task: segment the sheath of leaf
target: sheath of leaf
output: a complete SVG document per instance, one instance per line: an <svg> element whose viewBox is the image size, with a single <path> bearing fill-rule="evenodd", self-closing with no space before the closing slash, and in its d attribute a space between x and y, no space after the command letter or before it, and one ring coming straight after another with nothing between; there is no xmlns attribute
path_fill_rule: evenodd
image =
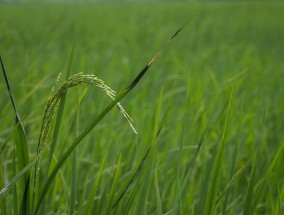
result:
<svg viewBox="0 0 284 215"><path fill-rule="evenodd" d="M47 103L42 123L42 126L38 143L37 154L40 154L42 150L46 147L46 141L51 125L51 123L55 115L57 108L62 97L68 89L84 83L89 84L95 86L99 88L105 92L107 96L114 100L116 93L100 79L94 75L86 75L82 73L79 73L74 75L69 78L56 90L53 89ZM117 103L117 106L122 114L127 120L134 133L137 133L135 129L132 124L132 120L131 118L124 109L120 103ZM39 159L36 165L36 172L39 168Z"/></svg>

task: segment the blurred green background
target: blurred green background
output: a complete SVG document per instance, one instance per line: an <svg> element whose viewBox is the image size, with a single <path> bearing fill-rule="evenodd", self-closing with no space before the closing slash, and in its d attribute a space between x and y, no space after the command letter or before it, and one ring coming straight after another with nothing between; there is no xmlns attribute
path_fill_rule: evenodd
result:
<svg viewBox="0 0 284 215"><path fill-rule="evenodd" d="M157 172L163 212L172 211L177 215L181 209L184 214L202 214L208 188L215 152L223 130L229 96L234 82L236 80L236 91L234 95L234 102L226 140L225 153L222 162L220 193L229 182L231 169L234 173L255 155L257 144L260 144L260 156L256 168L256 185L261 182L273 158L284 140L284 86L284 3L280 1L200 1L150 1L125 1L91 4L99 1L79 1L83 4L41 4L37 1L5 1L1 2L30 2L26 4L0 3L0 51L15 95L15 99L26 129L31 156L34 155L46 102L60 72L64 76L72 45L76 42L72 74L80 72L96 75L118 92L125 88L166 39L170 37L188 18L197 13L196 17L160 56L138 86L122 103L133 119L138 135L133 134L126 122L117 110L111 112L78 148L78 193L85 189L87 185L93 181L103 157L107 154L107 162L106 179L112 176L110 169L118 155L122 155L122 175L119 181L120 185L141 158L152 137L153 126L159 93L163 91L161 115L165 114L169 108L168 116L158 141L156 152L156 165L153 170ZM80 87L79 90L71 89L68 95L63 125L56 153L58 158L75 137L72 112L78 98L78 94L88 91L80 108L80 132L84 129L92 117L96 116L109 102L102 93L91 87ZM1 145L7 142L6 148L1 155L1 161L4 166L4 178L6 182L12 176L11 165L13 142L9 135L13 129L14 115L4 81L1 74L0 83L0 137ZM255 211L256 214L275 214L284 207L282 202L279 207L277 201L282 200L281 190L284 180L283 158L280 159L268 184L262 192ZM227 209L228 214L238 214L242 212L252 164L237 178L230 191L230 204ZM55 185L48 204L50 212L63 211L68 212L68 191L64 190L61 180ZM145 204L149 213L156 214L157 199L152 183ZM72 177L70 173L71 161L61 170L68 184ZM192 168L189 164L194 157L199 143L203 143ZM230 166L238 143L238 151L235 167ZM181 175L179 179L184 186L182 190L177 189L177 174ZM104 192L103 184L99 189L100 194ZM133 214L138 203L134 201ZM179 153L182 142L182 159ZM46 163L46 157L43 157L42 164ZM221 212L222 204L216 209ZM182 204L176 202L180 197ZM187 177L190 168L191 175Z"/></svg>

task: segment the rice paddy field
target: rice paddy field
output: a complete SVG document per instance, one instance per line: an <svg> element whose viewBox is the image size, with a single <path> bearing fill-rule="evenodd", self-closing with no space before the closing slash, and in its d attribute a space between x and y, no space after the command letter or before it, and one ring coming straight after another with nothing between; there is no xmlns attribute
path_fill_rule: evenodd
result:
<svg viewBox="0 0 284 215"><path fill-rule="evenodd" d="M210 214L279 215L284 214L284 2L245 2L236 2L166 3L31 4L0 4L0 52L3 64L11 89L7 89L7 82L2 71L0 77L0 214L171 214ZM193 15L194 17L162 51L147 72L138 74L164 43ZM133 126L137 132L128 124L126 111L133 120ZM124 109L113 107L119 100ZM10 92L14 97L16 112L11 101ZM117 92L116 97L110 88Z"/></svg>

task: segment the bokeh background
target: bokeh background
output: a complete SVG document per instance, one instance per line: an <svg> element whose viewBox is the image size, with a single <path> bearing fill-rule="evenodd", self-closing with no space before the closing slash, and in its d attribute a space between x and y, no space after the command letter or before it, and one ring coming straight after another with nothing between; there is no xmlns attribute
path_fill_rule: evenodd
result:
<svg viewBox="0 0 284 215"><path fill-rule="evenodd" d="M235 173L254 157L259 144L259 158L256 165L255 182L256 188L260 185L271 162L284 140L284 113L283 109L284 87L284 3L280 1L201 1L133 1L63 1L1 0L0 5L0 50L11 84L16 102L26 130L31 158L35 155L45 105L59 74L63 74L57 85L63 82L71 49L75 42L75 47L72 74L82 72L96 75L118 92L125 88L162 44L166 40L192 15L198 14L160 56L138 86L121 102L133 119L138 135L134 134L118 110L113 110L78 147L78 181L76 207L85 199L84 192L94 180L104 156L107 156L104 178L108 179L113 177L113 167L119 154L122 160L121 177L117 180L120 187L143 156L148 145L151 142L159 95L163 92L160 123L163 115L167 114L156 148L155 163L150 177L146 203L142 206L140 201L135 200L130 211L138 214L137 208L142 207L150 214L157 214L156 207L158 203L155 192L154 174L156 172L163 214L170 211L174 214L203 214L214 157L223 132L229 99L232 87L236 83L231 116L227 130L218 194L222 192L232 177L231 172ZM80 108L79 133L87 126L91 119L98 115L109 102L103 93L91 87L82 86L69 91L59 139L55 154L59 158L76 136L74 121L78 97L84 95ZM14 114L2 74L0 80L0 143L4 148L1 155L4 183L13 176L11 159L14 147L11 135L14 125ZM267 185L255 203L255 214L276 214L283 209L283 165L277 165ZM216 211L221 213L223 206L227 214L238 214L242 212L252 168L252 161L236 179L229 192L229 202L225 205L222 200ZM72 163L68 161L62 170L62 176L57 181L49 195L48 212L69 211L69 193L68 188L71 178ZM105 180L99 188L96 204L107 186L111 186L111 181ZM145 194L137 188L137 198ZM43 169L48 156L43 156L42 161ZM125 199L130 198L132 191L128 191ZM47 176L41 174L42 181ZM282 157L278 163L284 162ZM126 199L122 204L127 205Z"/></svg>

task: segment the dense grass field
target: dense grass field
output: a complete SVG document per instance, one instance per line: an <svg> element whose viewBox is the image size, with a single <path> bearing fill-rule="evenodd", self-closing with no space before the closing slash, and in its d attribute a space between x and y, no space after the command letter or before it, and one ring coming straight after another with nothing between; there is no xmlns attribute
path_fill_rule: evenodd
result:
<svg viewBox="0 0 284 215"><path fill-rule="evenodd" d="M0 214L34 214L38 206L37 214L237 214L279 215L284 213L284 39L284 3L230 3L219 2L215 3L167 3L64 5L54 5L0 4L0 52L12 90L18 112L27 135L21 135L21 129L15 124L15 114L2 72L0 76L0 187L1 191ZM65 106L62 102L58 109L63 111L62 120L55 114L41 157L36 179L34 184L34 167L45 108L53 88L58 89L65 79L68 63L72 62L71 75L81 72L95 75L118 93L127 87L164 42L190 17L197 13L197 15L164 50L137 85L120 103L134 120L133 125L139 134L134 133L126 120L115 107L83 139L47 185L47 193L42 192L52 171L60 161L63 154L96 118L111 101L104 92L93 86L82 84L68 90ZM57 133L58 137L50 168L49 161L52 150L52 141ZM25 160L20 146L25 144L26 137L29 157ZM34 163L26 175L18 174L30 161ZM14 176L21 178L14 187ZM73 61L69 60L74 43ZM58 132L55 124L61 126ZM55 83L61 72L61 78Z"/></svg>

